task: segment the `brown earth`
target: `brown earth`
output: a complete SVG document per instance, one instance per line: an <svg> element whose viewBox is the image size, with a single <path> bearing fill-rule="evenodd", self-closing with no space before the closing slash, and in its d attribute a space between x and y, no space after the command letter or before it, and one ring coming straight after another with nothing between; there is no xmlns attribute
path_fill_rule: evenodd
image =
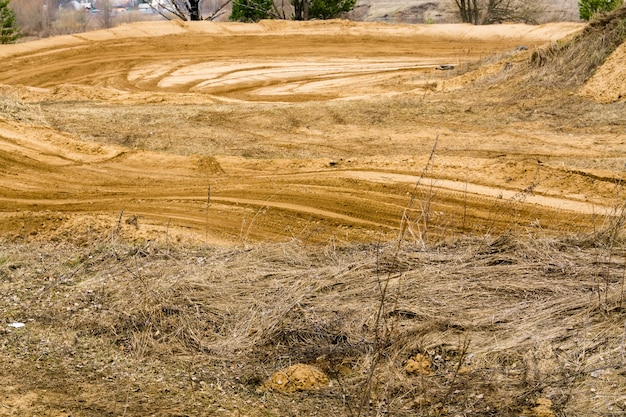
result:
<svg viewBox="0 0 626 417"><path fill-rule="evenodd" d="M591 86L623 88L623 79L608 74L581 85L553 82L558 74L531 67L533 52L583 28L578 24L474 26L458 25L410 26L338 22L263 22L255 25L206 23L148 23L0 47L0 415L86 416L267 415L372 415L420 416L621 415L626 410L624 340L623 180L626 161L626 104L622 98L587 94ZM623 47L606 64L620 62ZM303 371L316 377L311 388Z"/></svg>
<svg viewBox="0 0 626 417"><path fill-rule="evenodd" d="M626 44L622 44L607 60L602 66L584 86L581 90L581 94L601 102L608 103L626 99L626 84L624 81L626 78Z"/></svg>
<svg viewBox="0 0 626 417"><path fill-rule="evenodd" d="M371 240L396 231L405 207L421 218L428 200L430 226L453 233L463 230L479 233L518 226L577 231L614 204L614 189L624 170L624 133L613 126L620 117L612 112L600 120L578 120L578 112L589 104L568 94L555 100L565 107L554 109L554 97L515 99L515 90L497 98L474 88L437 93L457 71L436 70L439 65L462 65L497 54L514 62L520 59L514 48L523 45L533 49L578 31L582 25L571 23L477 27L466 25L395 26L337 21L297 23L266 21L258 24L143 22L106 30L3 47L0 51L5 112L0 125L3 152L1 186L2 232L46 236L61 234L70 217L105 214L114 225L121 214L137 225L136 236L153 231L191 237L220 242L298 237L324 241L330 235L349 240Z"/></svg>

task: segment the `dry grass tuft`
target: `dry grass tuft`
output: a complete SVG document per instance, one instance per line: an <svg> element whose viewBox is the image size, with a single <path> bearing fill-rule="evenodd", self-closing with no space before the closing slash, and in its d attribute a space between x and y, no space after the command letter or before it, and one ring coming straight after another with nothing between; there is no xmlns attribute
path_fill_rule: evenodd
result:
<svg viewBox="0 0 626 417"><path fill-rule="evenodd" d="M47 123L45 117L42 113L40 108L38 105L26 104L9 96L1 94L2 90L0 84L0 116L1 118L26 124L35 125L46 125Z"/></svg>
<svg viewBox="0 0 626 417"><path fill-rule="evenodd" d="M62 403L65 410L79 415L83 411L131 415L212 413L259 415L270 413L307 415L320 408L347 415L376 415L386 411L395 415L519 415L541 406L558 415L612 415L626 408L626 397L618 387L626 386L624 343L624 265L622 240L614 239L610 253L589 245L586 239L549 239L510 233L502 236L464 239L424 248L421 244L382 244L326 248L308 247L296 241L243 248L193 247L164 247L154 243L101 239L77 246L70 243L3 243L0 247L0 313L4 319L1 361L7 364L0 375L8 385L23 385L22 374L42 386L22 386L21 390L37 393L41 387L52 389L54 399L38 394L38 401L50 411ZM298 363L312 365L324 371L333 383L312 392L285 394L257 390L275 372ZM14 321L27 324L19 330L5 326ZM409 366L419 359L419 372ZM388 285L382 297L381 283Z"/></svg>

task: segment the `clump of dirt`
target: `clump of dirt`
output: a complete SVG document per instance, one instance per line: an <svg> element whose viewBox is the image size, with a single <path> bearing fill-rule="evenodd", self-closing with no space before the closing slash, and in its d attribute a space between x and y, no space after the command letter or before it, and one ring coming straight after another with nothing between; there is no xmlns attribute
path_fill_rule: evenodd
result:
<svg viewBox="0 0 626 417"><path fill-rule="evenodd" d="M321 370L315 366L303 364L295 364L283 370L280 370L272 374L270 378L260 387L262 391L270 390L288 393L311 390L328 387L330 383L328 376Z"/></svg>
<svg viewBox="0 0 626 417"><path fill-rule="evenodd" d="M214 157L204 156L196 156L196 161L195 163L197 171L208 174L217 174L215 173L223 174L224 171L218 161Z"/></svg>
<svg viewBox="0 0 626 417"><path fill-rule="evenodd" d="M534 417L555 417L555 413L552 409L553 404L552 401L546 398L539 398L536 402L537 405L530 410L530 414Z"/></svg>
<svg viewBox="0 0 626 417"><path fill-rule="evenodd" d="M420 353L415 355L406 362L404 370L409 374L418 375L432 375L431 364L431 360L425 355Z"/></svg>

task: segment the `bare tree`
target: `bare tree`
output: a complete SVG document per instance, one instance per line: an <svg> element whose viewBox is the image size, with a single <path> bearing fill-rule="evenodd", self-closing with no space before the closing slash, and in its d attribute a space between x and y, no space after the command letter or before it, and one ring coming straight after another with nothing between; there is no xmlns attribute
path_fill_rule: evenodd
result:
<svg viewBox="0 0 626 417"><path fill-rule="evenodd" d="M290 19L293 14L293 7L292 3L288 0L277 0L273 2L274 6L274 14L277 18L281 19L286 20Z"/></svg>
<svg viewBox="0 0 626 417"><path fill-rule="evenodd" d="M22 29L24 34L39 36L48 36L53 34L53 23L58 19L59 11L59 7L62 3L62 0L22 0L18 1L14 1L10 4L16 14L17 20Z"/></svg>
<svg viewBox="0 0 626 417"><path fill-rule="evenodd" d="M109 28L113 27L114 13L114 9L111 0L99 0L97 4L100 11L99 19L100 23L103 28Z"/></svg>
<svg viewBox="0 0 626 417"><path fill-rule="evenodd" d="M233 1L231 0L224 0L218 4L215 11L205 18L202 17L201 6L202 0L154 0L152 5L157 5L156 10L163 16L169 19L173 16L181 20L186 21L212 20L221 14L222 14L227 5Z"/></svg>
<svg viewBox="0 0 626 417"><path fill-rule="evenodd" d="M24 33L32 35L41 32L44 26L44 20L43 15L44 9L43 4L43 0L23 0L19 2L15 2L12 6L15 11L17 20Z"/></svg>
<svg viewBox="0 0 626 417"><path fill-rule="evenodd" d="M490 24L508 22L536 23L536 5L532 2L522 2L518 0L489 0L484 17L483 16L482 24Z"/></svg>
<svg viewBox="0 0 626 417"><path fill-rule="evenodd" d="M297 20L308 20L308 12L310 1L308 0L293 0L292 5L293 3L294 9L294 19Z"/></svg>
<svg viewBox="0 0 626 417"><path fill-rule="evenodd" d="M455 0L455 1L460 13L462 21L465 23L471 23L477 25L479 20L480 8L477 0Z"/></svg>
<svg viewBox="0 0 626 417"><path fill-rule="evenodd" d="M490 24L508 22L536 23L536 17L539 12L539 8L535 0L455 0L462 21L466 23L479 24Z"/></svg>
<svg viewBox="0 0 626 417"><path fill-rule="evenodd" d="M219 1L217 2L215 7L213 8L211 12L204 20L213 20L215 19L225 12L227 7L231 2L232 4L232 0L225 0L220 3Z"/></svg>

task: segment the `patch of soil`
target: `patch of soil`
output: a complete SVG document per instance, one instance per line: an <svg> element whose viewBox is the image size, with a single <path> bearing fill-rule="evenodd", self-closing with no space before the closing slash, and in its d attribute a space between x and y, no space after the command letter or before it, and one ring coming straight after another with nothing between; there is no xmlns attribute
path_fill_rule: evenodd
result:
<svg viewBox="0 0 626 417"><path fill-rule="evenodd" d="M268 380L261 386L260 390L270 390L279 392L290 393L310 390L328 387L330 382L328 376L321 370L315 366L303 364L295 364L283 370L279 370L272 374Z"/></svg>
<svg viewBox="0 0 626 417"><path fill-rule="evenodd" d="M626 61L626 44L622 44L605 62L584 85L580 90L580 94L603 103L608 103L626 100Z"/></svg>

